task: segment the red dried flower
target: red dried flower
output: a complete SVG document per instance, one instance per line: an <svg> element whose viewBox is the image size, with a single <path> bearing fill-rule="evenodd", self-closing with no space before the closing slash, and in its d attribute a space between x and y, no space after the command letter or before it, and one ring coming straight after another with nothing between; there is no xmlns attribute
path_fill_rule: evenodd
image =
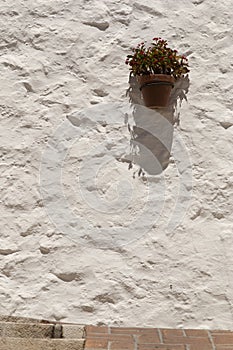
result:
<svg viewBox="0 0 233 350"><path fill-rule="evenodd" d="M152 40L156 42L154 42L146 49L143 42L136 47L132 49L133 54L127 56L126 64L131 65L130 70L134 75L163 74L168 74L173 76L177 78L189 72L188 67L188 61L186 57L177 55L177 51L167 47L167 41L156 37Z"/></svg>

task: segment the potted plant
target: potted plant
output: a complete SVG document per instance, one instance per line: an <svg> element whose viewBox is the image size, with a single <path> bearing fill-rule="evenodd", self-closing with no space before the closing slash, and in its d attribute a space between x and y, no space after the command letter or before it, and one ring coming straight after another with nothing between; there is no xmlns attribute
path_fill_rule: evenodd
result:
<svg viewBox="0 0 233 350"><path fill-rule="evenodd" d="M150 46L147 48L143 42L132 48L132 54L128 55L125 63L130 66L130 73L136 77L140 86L145 105L150 108L161 107L165 107L167 106L170 94L175 81L189 72L187 58L183 55L179 55L177 51L172 49L167 46L167 41L160 38L154 38Z"/></svg>

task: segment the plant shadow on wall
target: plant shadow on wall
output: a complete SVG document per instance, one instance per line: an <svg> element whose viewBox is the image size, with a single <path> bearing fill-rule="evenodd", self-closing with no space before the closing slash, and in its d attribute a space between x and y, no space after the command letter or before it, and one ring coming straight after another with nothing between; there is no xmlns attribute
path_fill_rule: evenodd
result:
<svg viewBox="0 0 233 350"><path fill-rule="evenodd" d="M130 103L133 107L133 117L135 125L131 126L128 123L128 128L131 135L131 152L126 159L129 163L129 168L132 168L134 164L138 165L140 169L137 175L144 175L145 171L149 175L157 175L167 168L170 159L171 153L174 129L174 125L179 125L180 118L179 109L183 101L187 99L187 95L189 88L188 65L186 57L178 55L176 50L173 50L167 47L167 42L159 38L154 38L154 43L147 49L143 43L132 49L133 54L127 56L126 64L130 64L129 86L127 93Z"/></svg>

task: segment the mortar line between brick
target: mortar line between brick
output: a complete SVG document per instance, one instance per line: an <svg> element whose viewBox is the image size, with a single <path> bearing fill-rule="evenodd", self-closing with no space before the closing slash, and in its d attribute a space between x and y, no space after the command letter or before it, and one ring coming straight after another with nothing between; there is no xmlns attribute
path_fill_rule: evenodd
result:
<svg viewBox="0 0 233 350"><path fill-rule="evenodd" d="M216 350L216 346L215 346L213 338L210 331L207 331L209 340L210 340L213 350Z"/></svg>
<svg viewBox="0 0 233 350"><path fill-rule="evenodd" d="M186 334L184 329L182 329L183 336L186 337Z"/></svg>
<svg viewBox="0 0 233 350"><path fill-rule="evenodd" d="M111 344L110 340L109 342L108 340L107 346L107 350L110 350ZM107 328L108 334L111 334L111 328L108 324Z"/></svg>
<svg viewBox="0 0 233 350"><path fill-rule="evenodd" d="M63 336L63 325L61 324L54 323L56 324L53 325L51 338L62 338Z"/></svg>
<svg viewBox="0 0 233 350"><path fill-rule="evenodd" d="M84 324L82 327L83 327L82 339L85 339L86 337L86 332Z"/></svg>
<svg viewBox="0 0 233 350"><path fill-rule="evenodd" d="M85 350L86 348L86 340L87 342L86 337L83 342L83 346L82 350Z"/></svg>
<svg viewBox="0 0 233 350"><path fill-rule="evenodd" d="M86 338L84 338L82 349L83 350L85 350L86 346Z"/></svg>
<svg viewBox="0 0 233 350"><path fill-rule="evenodd" d="M134 350L138 350L138 336L135 335L131 335L133 336L134 344Z"/></svg>
<svg viewBox="0 0 233 350"><path fill-rule="evenodd" d="M54 324L52 328L52 333L51 337L53 340L55 333L55 328L56 324Z"/></svg>
<svg viewBox="0 0 233 350"><path fill-rule="evenodd" d="M163 338L161 330L158 328L157 327L157 331L159 336L160 343L163 344Z"/></svg>

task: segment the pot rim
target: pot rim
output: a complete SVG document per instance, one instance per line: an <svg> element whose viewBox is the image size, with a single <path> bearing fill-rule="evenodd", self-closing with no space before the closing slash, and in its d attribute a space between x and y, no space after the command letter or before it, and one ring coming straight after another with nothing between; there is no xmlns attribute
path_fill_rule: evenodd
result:
<svg viewBox="0 0 233 350"><path fill-rule="evenodd" d="M175 82L175 78L171 75L165 74L150 74L148 75L137 75L137 79L140 84L143 84L147 82L158 81L164 81L173 83Z"/></svg>

